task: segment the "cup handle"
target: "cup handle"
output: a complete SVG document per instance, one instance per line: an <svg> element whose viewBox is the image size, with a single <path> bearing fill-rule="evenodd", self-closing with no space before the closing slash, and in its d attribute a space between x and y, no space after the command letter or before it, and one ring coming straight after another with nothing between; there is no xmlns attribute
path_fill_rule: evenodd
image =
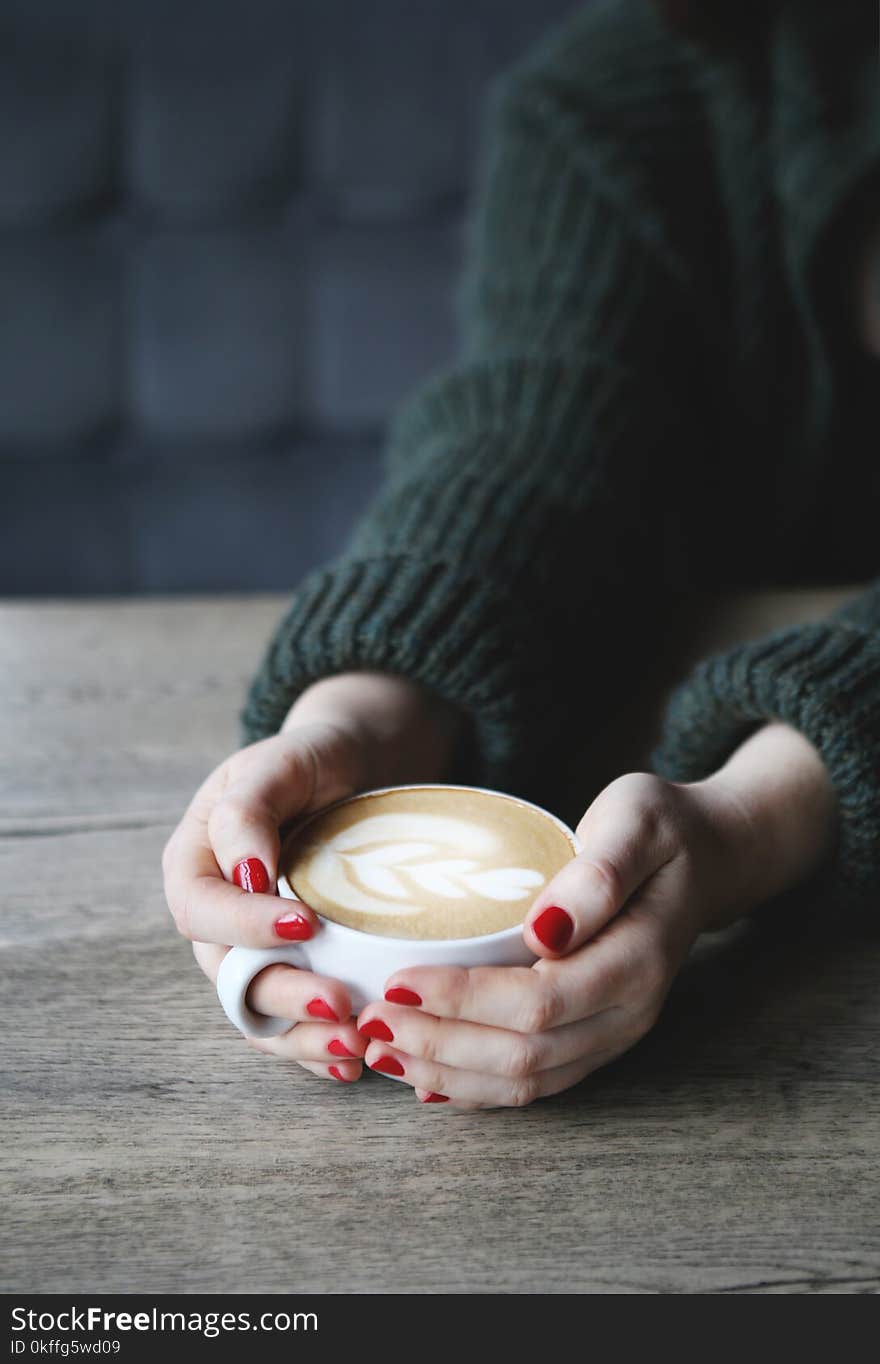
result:
<svg viewBox="0 0 880 1364"><path fill-rule="evenodd" d="M295 1026L290 1020L257 1013L246 1004L246 997L252 981L267 966L280 963L303 969L310 968L307 955L302 945L291 944L277 949L262 949L234 947L224 957L218 972L216 987L220 1002L228 1018L245 1036L264 1039L280 1035Z"/></svg>

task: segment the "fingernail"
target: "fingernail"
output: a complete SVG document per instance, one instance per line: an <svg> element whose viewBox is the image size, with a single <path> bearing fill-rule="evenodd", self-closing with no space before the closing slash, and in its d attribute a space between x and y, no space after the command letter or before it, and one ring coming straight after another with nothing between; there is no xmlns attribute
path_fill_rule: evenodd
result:
<svg viewBox="0 0 880 1364"><path fill-rule="evenodd" d="M449 1101L448 1096L435 1092L430 1092L425 1098L420 1101L423 1103L444 1103Z"/></svg>
<svg viewBox="0 0 880 1364"><path fill-rule="evenodd" d="M335 1064L328 1067L330 1074L334 1076L337 1080L347 1083L353 1082L353 1080L345 1076Z"/></svg>
<svg viewBox="0 0 880 1364"><path fill-rule="evenodd" d="M274 930L277 935L285 940L302 941L312 938L314 931L312 923L302 915L294 913L283 917L275 921Z"/></svg>
<svg viewBox="0 0 880 1364"><path fill-rule="evenodd" d="M393 987L385 992L385 1000L396 1004L414 1006L419 1006L423 1003L422 999L416 992L404 987Z"/></svg>
<svg viewBox="0 0 880 1364"><path fill-rule="evenodd" d="M328 1045L328 1052L339 1057L356 1059L356 1054L350 1051L340 1039L333 1039Z"/></svg>
<svg viewBox="0 0 880 1364"><path fill-rule="evenodd" d="M390 1042L394 1040L394 1034L385 1022L379 1018L375 1018L370 1020L358 1029L360 1034L367 1038Z"/></svg>
<svg viewBox="0 0 880 1364"><path fill-rule="evenodd" d="M270 879L266 867L260 859L251 858L240 861L233 870L232 877L234 883L247 892L264 893L268 891L270 886Z"/></svg>
<svg viewBox="0 0 880 1364"><path fill-rule="evenodd" d="M315 997L306 1004L306 1011L310 1016L323 1019L329 1021L339 1022L340 1020L336 1013L327 1002L319 997Z"/></svg>
<svg viewBox="0 0 880 1364"><path fill-rule="evenodd" d="M532 929L544 946L553 951L560 952L566 947L574 931L574 921L568 912L557 906L548 906L532 923Z"/></svg>
<svg viewBox="0 0 880 1364"><path fill-rule="evenodd" d="M397 1076L403 1076L405 1073L404 1068L400 1062L395 1058L390 1056L382 1056L376 1061L370 1064L373 1070Z"/></svg>

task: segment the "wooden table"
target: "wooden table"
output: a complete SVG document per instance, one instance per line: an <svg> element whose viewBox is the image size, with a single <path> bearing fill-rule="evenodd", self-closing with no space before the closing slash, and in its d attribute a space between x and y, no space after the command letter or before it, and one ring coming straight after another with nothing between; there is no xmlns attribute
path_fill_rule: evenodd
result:
<svg viewBox="0 0 880 1364"><path fill-rule="evenodd" d="M880 1286L880 1064L880 956L876 942L844 936L837 927L797 945L766 921L700 944L654 1033L624 1059L567 1094L523 1110L465 1114L416 1105L408 1088L373 1075L352 1088L330 1084L252 1051L228 1025L166 911L158 866L163 843L199 780L236 742L236 714L247 678L280 611L280 597L8 604L0 609L0 871L3 960L2 1291L247 1291L813 1291L876 1292ZM836 594L778 594L730 604L701 638L712 644L828 610Z"/></svg>

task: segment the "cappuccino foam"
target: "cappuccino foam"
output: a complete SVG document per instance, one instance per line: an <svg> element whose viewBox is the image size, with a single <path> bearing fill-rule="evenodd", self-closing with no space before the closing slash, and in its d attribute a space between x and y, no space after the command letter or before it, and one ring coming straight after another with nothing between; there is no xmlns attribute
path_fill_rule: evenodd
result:
<svg viewBox="0 0 880 1364"><path fill-rule="evenodd" d="M492 933L520 923L543 885L574 855L574 847L562 828L543 812L511 797L455 787L415 787L355 796L308 819L285 846L285 874L296 896L328 919L371 934L422 939L462 938Z"/></svg>

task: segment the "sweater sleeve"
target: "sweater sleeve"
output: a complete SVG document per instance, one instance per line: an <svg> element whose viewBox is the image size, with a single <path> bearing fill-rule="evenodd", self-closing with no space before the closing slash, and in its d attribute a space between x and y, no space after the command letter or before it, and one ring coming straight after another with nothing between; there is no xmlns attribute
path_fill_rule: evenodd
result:
<svg viewBox="0 0 880 1364"><path fill-rule="evenodd" d="M802 732L816 747L826 766L837 795L837 826L830 853L802 893L812 902L838 907L854 915L876 913L880 900L880 580L822 621L784 629L703 660L669 700L658 745L651 759L656 772L674 781L698 781L717 769L748 736L770 720L784 721Z"/></svg>
<svg viewBox="0 0 880 1364"><path fill-rule="evenodd" d="M583 663L607 673L610 659L597 647L603 620L626 610L629 593L647 615L663 546L676 540L662 512L672 480L663 450L684 451L696 404L679 392L690 336L676 274L638 218L634 225L621 210L606 176L583 155L582 136L544 82L520 76L495 88L459 298L463 338L458 360L423 386L395 416L386 450L383 483L339 559L308 574L272 637L241 716L247 741L276 732L293 700L314 680L332 673L368 668L407 675L460 707L471 720L472 749L456 779L537 795L588 682Z"/></svg>

